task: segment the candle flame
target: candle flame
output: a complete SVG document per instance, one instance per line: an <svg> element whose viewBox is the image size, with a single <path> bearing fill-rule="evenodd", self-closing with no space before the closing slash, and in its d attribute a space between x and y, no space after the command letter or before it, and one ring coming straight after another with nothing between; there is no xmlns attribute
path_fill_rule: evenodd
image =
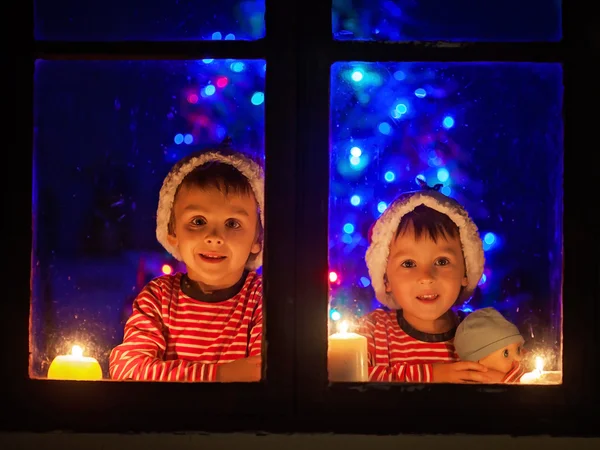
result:
<svg viewBox="0 0 600 450"><path fill-rule="evenodd" d="M347 333L349 328L349 324L347 320L343 320L339 325L338 331L343 334L345 334Z"/></svg>
<svg viewBox="0 0 600 450"><path fill-rule="evenodd" d="M76 357L82 357L83 353L83 349L82 347L78 345L74 345L72 348L71 354Z"/></svg>
<svg viewBox="0 0 600 450"><path fill-rule="evenodd" d="M544 367L544 360L542 357L538 356L537 356L535 360L535 370L541 373L543 371Z"/></svg>

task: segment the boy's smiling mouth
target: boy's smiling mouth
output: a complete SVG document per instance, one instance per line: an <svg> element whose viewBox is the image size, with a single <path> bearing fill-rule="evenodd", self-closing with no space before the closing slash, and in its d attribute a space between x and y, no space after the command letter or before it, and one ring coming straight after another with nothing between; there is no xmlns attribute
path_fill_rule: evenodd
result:
<svg viewBox="0 0 600 450"><path fill-rule="evenodd" d="M217 263L222 261L227 257L225 256L214 253L200 253L199 255L202 261L208 262L211 263Z"/></svg>
<svg viewBox="0 0 600 450"><path fill-rule="evenodd" d="M439 296L438 294L430 293L426 294L424 294L417 296L417 299L423 302L430 303L428 302L433 302L437 300Z"/></svg>

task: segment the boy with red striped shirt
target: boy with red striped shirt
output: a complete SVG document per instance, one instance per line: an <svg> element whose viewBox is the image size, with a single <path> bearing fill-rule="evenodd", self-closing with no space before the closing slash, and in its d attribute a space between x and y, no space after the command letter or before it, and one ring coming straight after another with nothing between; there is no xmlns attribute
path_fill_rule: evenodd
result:
<svg viewBox="0 0 600 450"><path fill-rule="evenodd" d="M259 381L261 376L262 308L262 279L255 271L262 263L262 239L264 180L262 168L250 158L224 147L190 155L176 163L164 180L160 193L157 214L157 239L175 258L185 263L187 272L160 276L147 284L134 301L132 313L125 326L123 343L113 349L110 356L110 378L120 380L185 381Z"/></svg>
<svg viewBox="0 0 600 450"><path fill-rule="evenodd" d="M377 309L360 320L359 332L367 338L369 357L369 381L400 382L490 383L511 381L517 368L506 374L497 373L476 361L460 361L453 344L455 332L462 318L451 310L454 305L469 299L482 275L484 263L483 246L476 226L462 206L452 199L438 192L440 185L432 188L422 183L422 190L401 195L391 204L373 226L369 235L370 244L365 257L377 299L391 310Z"/></svg>

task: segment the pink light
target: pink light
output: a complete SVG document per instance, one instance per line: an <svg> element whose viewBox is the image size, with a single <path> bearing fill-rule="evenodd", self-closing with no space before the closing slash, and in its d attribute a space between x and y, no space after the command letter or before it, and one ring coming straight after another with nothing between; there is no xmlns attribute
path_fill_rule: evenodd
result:
<svg viewBox="0 0 600 450"><path fill-rule="evenodd" d="M187 98L187 101L192 104L196 104L198 101L198 97L197 95L192 93L193 94L189 94Z"/></svg>
<svg viewBox="0 0 600 450"><path fill-rule="evenodd" d="M332 283L337 281L338 280L338 276L336 272L331 271L329 274L329 279Z"/></svg>
<svg viewBox="0 0 600 450"><path fill-rule="evenodd" d="M219 77L216 82L217 87L222 88L224 88L228 83L228 78L223 76L224 77Z"/></svg>

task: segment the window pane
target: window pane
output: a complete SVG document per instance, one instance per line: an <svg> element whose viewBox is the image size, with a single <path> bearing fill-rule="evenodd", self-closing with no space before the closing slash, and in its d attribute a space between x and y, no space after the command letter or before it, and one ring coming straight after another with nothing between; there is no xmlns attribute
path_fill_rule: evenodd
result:
<svg viewBox="0 0 600 450"><path fill-rule="evenodd" d="M338 330L344 319L349 321L350 329L371 339L353 341L357 349L368 340L373 364L371 379L402 381L431 381L430 363L456 360L452 341L457 323L469 312L491 306L518 328L526 344L521 367L531 372L537 356L544 357L546 371L561 371L562 184L562 68L559 64L509 63L380 63L340 62L332 66L329 281L331 288L330 311L331 334ZM454 221L433 241L427 227L445 226L441 218L416 208L422 201L404 208L390 204L402 192L420 190L419 178L440 191L430 195L447 196L461 203L479 229L480 243L468 230L454 207L441 211L463 225L452 237ZM477 348L460 350L465 359L485 356L476 352L497 330L487 322L481 319L481 341L470 340ZM409 226L397 235L399 219L414 208L413 215L402 220ZM344 352L332 347L354 345L331 339L330 352ZM472 288L474 293L466 303L452 305ZM485 265L478 263L477 245L485 254ZM423 226L423 234L415 238L415 220ZM373 247L371 256L366 253L372 231ZM560 373L544 375L560 383ZM385 210L380 226L370 229ZM439 211L439 196L432 210ZM503 333L514 331L507 323ZM444 314L450 307L457 315ZM472 276L465 287L464 275ZM436 245L450 243L440 250Z"/></svg>
<svg viewBox="0 0 600 450"><path fill-rule="evenodd" d="M400 41L413 40L480 41L556 41L561 40L561 0L542 0L490 2L474 0L455 0L451 1L433 0L333 0L333 32L336 39L341 40L355 39L360 40Z"/></svg>
<svg viewBox="0 0 600 450"><path fill-rule="evenodd" d="M191 0L164 0L149 7L149 3L142 0L108 0L100 2L73 0L35 0L35 39L76 41L161 40L255 40L265 36L264 14L265 8L265 0L227 0L203 2Z"/></svg>
<svg viewBox="0 0 600 450"><path fill-rule="evenodd" d="M179 379L198 380L206 367L188 367L187 362L213 363L238 358L237 351L260 352L261 296L247 301L255 310L245 309L235 316L249 321L251 327L236 334L253 348L234 348L221 341L220 327L212 333L188 321L190 315L211 317L237 307L230 294L222 298L217 308L214 297L228 286L216 286L214 296L197 294L202 262L195 262L193 275L157 241L157 207L162 181L176 161L192 152L216 144L229 135L235 149L246 152L261 162L264 154L264 60L209 60L191 61L37 61L35 79L35 134L33 204L34 231L33 286L31 317L31 377L45 378L55 357L70 354L75 344L83 348L83 355L97 359L105 379L109 377L109 356L112 349L123 341L126 321L135 313L140 321L130 325L127 332L153 342L145 351L152 356L151 367L161 361L183 360L181 369L159 367L163 375L131 373L131 378L158 378ZM147 301L150 281L162 275L160 289L152 284L154 296L144 304L138 295L143 291ZM177 243L186 264L189 260L182 232ZM238 291L253 296L259 279L252 279L252 286ZM211 263L210 270L226 279L229 273ZM188 272L191 287L187 290L179 272ZM174 214L174 230L188 222ZM226 241L232 260L241 254ZM226 203L239 194L229 192L222 204ZM241 274L249 254L237 266ZM208 279L202 289L209 291L213 283ZM190 218L190 229L201 223ZM261 229L255 224L250 239ZM218 327L236 325L217 321ZM259 219L249 211L248 221ZM210 256L222 256L214 248ZM163 294L174 294L169 302ZM178 189L175 205L182 195ZM202 208L204 197L197 202ZM217 195L207 187L205 191Z"/></svg>

